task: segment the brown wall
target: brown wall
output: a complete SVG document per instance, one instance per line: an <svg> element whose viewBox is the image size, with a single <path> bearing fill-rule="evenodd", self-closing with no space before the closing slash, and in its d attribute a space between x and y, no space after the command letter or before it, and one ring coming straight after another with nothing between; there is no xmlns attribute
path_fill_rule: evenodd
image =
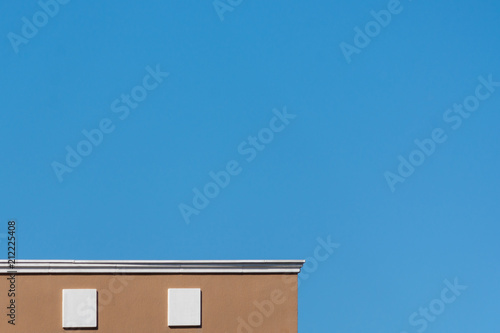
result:
<svg viewBox="0 0 500 333"><path fill-rule="evenodd" d="M10 325L7 317L9 301L7 294L9 287L8 275L2 274L0 278L0 332L41 333L74 332L87 332L96 330L62 329L62 289L98 289L98 332L139 333L170 332L192 333L196 332L211 333L297 333L297 274L240 274L134 275L66 275L58 274L16 275L16 326ZM167 288L201 288L202 296L202 324L200 328L168 328L167 323ZM266 303L269 307L271 300L275 309L263 315L257 308L254 302ZM239 328L238 318L244 321L250 329Z"/></svg>

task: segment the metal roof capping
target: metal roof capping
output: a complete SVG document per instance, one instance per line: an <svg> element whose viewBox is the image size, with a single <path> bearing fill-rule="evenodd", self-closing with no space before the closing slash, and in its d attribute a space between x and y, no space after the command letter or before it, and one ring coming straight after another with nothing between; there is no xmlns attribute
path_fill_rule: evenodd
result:
<svg viewBox="0 0 500 333"><path fill-rule="evenodd" d="M299 273L301 268L305 261L303 260L16 260L13 265L9 264L9 260L0 260L0 274L112 274L117 273L122 274L126 273L131 274L254 274Z"/></svg>

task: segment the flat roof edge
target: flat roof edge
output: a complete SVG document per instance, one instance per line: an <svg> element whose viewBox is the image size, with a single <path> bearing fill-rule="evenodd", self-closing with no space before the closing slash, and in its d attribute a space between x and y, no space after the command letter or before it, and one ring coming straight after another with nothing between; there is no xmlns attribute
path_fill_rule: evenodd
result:
<svg viewBox="0 0 500 333"><path fill-rule="evenodd" d="M15 274L246 274L259 274L294 273L298 274L305 261L306 260L16 260L12 268L7 260L4 259L0 261L0 274L7 274L15 272Z"/></svg>

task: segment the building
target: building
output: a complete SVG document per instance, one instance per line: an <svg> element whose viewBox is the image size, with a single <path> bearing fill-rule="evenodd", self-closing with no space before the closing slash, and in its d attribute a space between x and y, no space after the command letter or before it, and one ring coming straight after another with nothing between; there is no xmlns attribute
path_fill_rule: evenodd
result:
<svg viewBox="0 0 500 333"><path fill-rule="evenodd" d="M0 260L0 306L3 310L0 326L0 332L43 333L95 331L109 333L113 332L126 333L178 332L183 333L201 332L206 333L297 333L297 276L303 264L304 260L257 260L185 261L121 261L39 260L17 260L13 263L6 260Z"/></svg>

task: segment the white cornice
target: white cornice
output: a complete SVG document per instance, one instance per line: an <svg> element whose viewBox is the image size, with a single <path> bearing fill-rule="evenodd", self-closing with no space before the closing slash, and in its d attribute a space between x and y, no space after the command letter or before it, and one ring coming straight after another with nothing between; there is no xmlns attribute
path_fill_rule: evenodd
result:
<svg viewBox="0 0 500 333"><path fill-rule="evenodd" d="M7 260L0 260L0 274L5 274L14 270L18 274L121 274L125 273L130 274L262 274L285 273L293 273L298 274L305 260L203 260L199 261L189 260L80 260L16 260L14 268L10 268Z"/></svg>

